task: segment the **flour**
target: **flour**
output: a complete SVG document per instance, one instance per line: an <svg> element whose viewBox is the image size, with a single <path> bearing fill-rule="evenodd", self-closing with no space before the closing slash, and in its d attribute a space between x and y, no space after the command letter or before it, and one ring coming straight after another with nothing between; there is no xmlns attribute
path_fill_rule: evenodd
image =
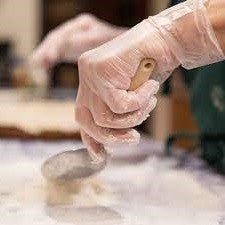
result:
<svg viewBox="0 0 225 225"><path fill-rule="evenodd" d="M209 190L208 187L201 185L193 175L184 170L175 169L175 160L167 159L161 159L154 157L152 157L143 163L137 165L123 166L122 173L123 179L120 180L121 184L120 188L124 199L127 194L127 202L131 199L138 204L148 204L160 206L189 208L192 209L221 209L221 199L214 193ZM109 177L121 177L121 169L115 169L108 174ZM132 191L132 198L128 193Z"/></svg>
<svg viewBox="0 0 225 225"><path fill-rule="evenodd" d="M20 163L15 163L13 166L5 164L0 167L0 200L6 196L8 200L11 199L18 201L22 204L29 205L34 204L55 206L56 205L75 205L80 207L83 206L91 206L101 204L108 204L114 201L113 198L114 198L109 185L104 184L100 179L95 178L91 178L83 180L73 181L60 183L46 182L42 176L37 162L31 162L27 160L23 159L24 160L19 159Z"/></svg>
<svg viewBox="0 0 225 225"><path fill-rule="evenodd" d="M210 191L206 185L202 185L192 174L183 169L176 169L176 160L155 157L153 156L146 160L135 162L128 162L119 165L115 162L109 163L105 169L97 177L68 183L47 183L41 174L40 168L45 158L39 159L29 158L24 154L18 155L15 150L14 156L1 162L0 167L0 224L9 225L54 225L78 224L79 225L117 225L121 224L132 225L148 225L150 220L152 225L167 224L177 225L182 224L207 225L218 225L218 221L222 220L220 196Z"/></svg>

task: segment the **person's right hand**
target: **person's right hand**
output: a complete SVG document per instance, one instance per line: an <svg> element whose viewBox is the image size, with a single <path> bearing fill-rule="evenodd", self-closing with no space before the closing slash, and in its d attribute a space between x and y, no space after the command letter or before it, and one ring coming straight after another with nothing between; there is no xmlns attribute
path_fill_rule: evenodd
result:
<svg viewBox="0 0 225 225"><path fill-rule="evenodd" d="M159 83L153 80L148 81L135 91L128 91L132 79L133 78L142 59L151 58L155 60L157 64L152 77L161 83L169 76L174 69L180 65L188 69L194 68L223 60L225 58L223 52L212 28L207 10L202 0L191 0L178 5L143 21L127 32L107 43L82 55L78 61L80 82L76 104L76 119L80 126L81 130L82 139L92 157L97 160L102 160L105 152L105 147L125 143L138 143L139 139L139 134L132 128L141 123L146 119L155 106L157 101L155 95L159 88Z"/></svg>
<svg viewBox="0 0 225 225"><path fill-rule="evenodd" d="M82 14L51 31L37 49L35 50L30 58L30 64L40 66L46 69L48 69L58 62L75 62L81 54L102 44L112 39L127 30L127 28L118 27L101 20L94 16L90 14Z"/></svg>

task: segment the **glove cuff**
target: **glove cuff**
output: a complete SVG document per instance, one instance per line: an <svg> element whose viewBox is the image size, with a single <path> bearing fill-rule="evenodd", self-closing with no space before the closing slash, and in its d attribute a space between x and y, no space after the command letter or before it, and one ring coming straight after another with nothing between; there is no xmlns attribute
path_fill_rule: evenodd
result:
<svg viewBox="0 0 225 225"><path fill-rule="evenodd" d="M202 66L218 62L224 60L225 56L223 52L217 39L211 23L209 17L205 4L207 3L207 0L189 0L183 3L182 3L170 8L155 16L148 19L154 26L158 28L163 38L177 59L183 67L187 69L191 69Z"/></svg>

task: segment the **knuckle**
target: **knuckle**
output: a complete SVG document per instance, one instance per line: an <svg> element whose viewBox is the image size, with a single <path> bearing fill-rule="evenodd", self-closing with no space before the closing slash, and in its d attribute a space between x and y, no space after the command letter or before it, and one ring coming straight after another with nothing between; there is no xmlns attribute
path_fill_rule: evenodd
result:
<svg viewBox="0 0 225 225"><path fill-rule="evenodd" d="M83 13L79 15L77 19L79 19L81 23L86 24L90 23L96 19L97 18L93 15L89 13Z"/></svg>
<svg viewBox="0 0 225 225"><path fill-rule="evenodd" d="M56 30L55 29L50 31L49 31L47 35L46 36L45 40L52 40L55 36Z"/></svg>
<svg viewBox="0 0 225 225"><path fill-rule="evenodd" d="M78 66L80 67L84 67L88 65L88 59L86 51L85 53L84 53L79 57L78 62Z"/></svg>
<svg viewBox="0 0 225 225"><path fill-rule="evenodd" d="M91 69L95 68L96 71L97 69L97 65L100 64L96 61L95 57L92 57L92 50L85 52L78 58L78 68L86 68Z"/></svg>

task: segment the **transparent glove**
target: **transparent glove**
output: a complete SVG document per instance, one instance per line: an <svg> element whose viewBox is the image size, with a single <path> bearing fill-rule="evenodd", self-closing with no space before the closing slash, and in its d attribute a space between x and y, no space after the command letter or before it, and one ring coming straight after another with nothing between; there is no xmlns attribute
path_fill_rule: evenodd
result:
<svg viewBox="0 0 225 225"><path fill-rule="evenodd" d="M30 63L33 65L38 65L43 67L47 69L51 67L58 62L75 62L81 54L88 50L92 49L112 39L117 36L123 32L128 29L114 26L103 21L90 14L82 14L69 21L50 32L44 40L36 50L35 50L30 59Z"/></svg>
<svg viewBox="0 0 225 225"><path fill-rule="evenodd" d="M145 120L156 104L156 100L155 95L159 86L158 80L161 84L169 76L174 69L180 65L189 69L220 61L224 59L224 55L218 42L215 35L209 19L208 13L202 0L192 0L183 3L164 11L156 16L148 18L127 32L98 48L85 53L81 56L78 63L79 67L80 81L75 113L76 118L80 125L82 138L94 160L102 160L106 147L124 143L137 143L139 140L139 134L131 128ZM152 77L157 81L149 80L136 91L127 91L130 85L131 79L134 76L140 62L143 58L152 58L156 61L157 65Z"/></svg>
<svg viewBox="0 0 225 225"><path fill-rule="evenodd" d="M217 38L223 51L225 52L225 1L223 0L210 0L208 3L207 8L210 16L210 20L214 29Z"/></svg>

